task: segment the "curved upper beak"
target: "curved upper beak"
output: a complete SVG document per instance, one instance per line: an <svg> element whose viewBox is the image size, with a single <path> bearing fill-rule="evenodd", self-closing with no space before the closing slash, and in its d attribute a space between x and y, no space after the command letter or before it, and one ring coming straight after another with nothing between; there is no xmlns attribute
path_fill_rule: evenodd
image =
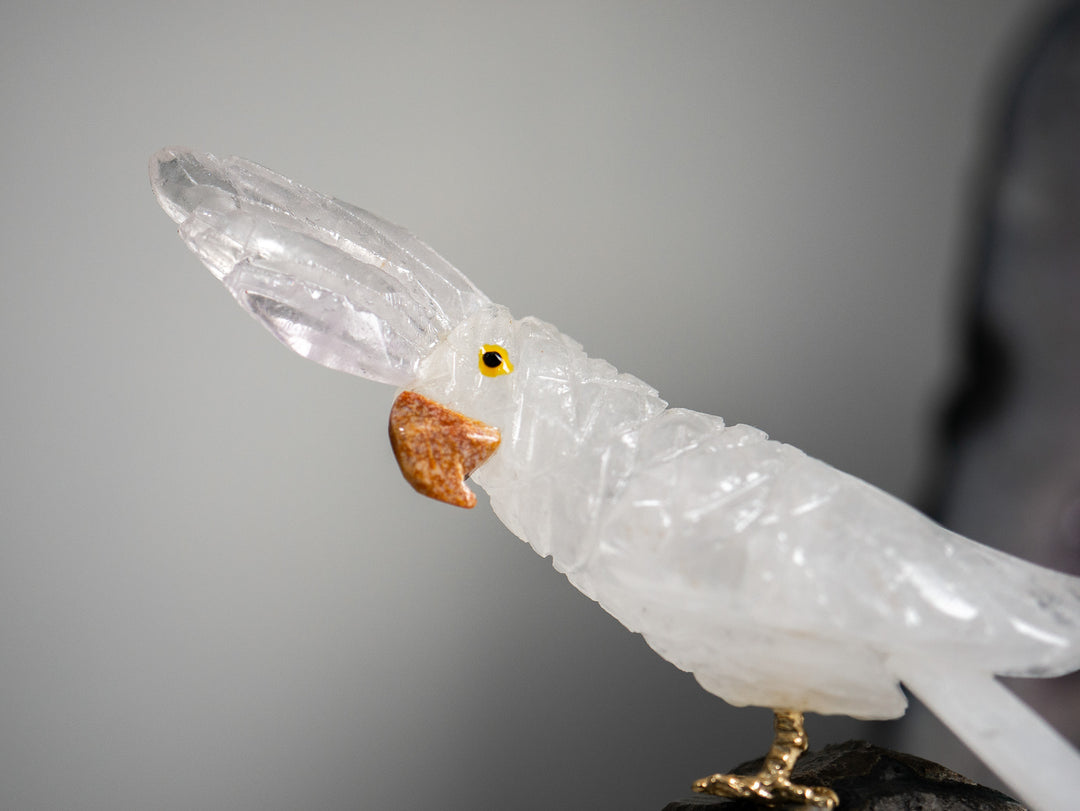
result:
<svg viewBox="0 0 1080 811"><path fill-rule="evenodd" d="M465 479L494 453L500 442L499 430L453 411L423 396L410 391L403 391L395 400L390 414L389 427L390 441L399 466L406 479L419 493L456 506L472 508L477 498L465 483Z"/></svg>

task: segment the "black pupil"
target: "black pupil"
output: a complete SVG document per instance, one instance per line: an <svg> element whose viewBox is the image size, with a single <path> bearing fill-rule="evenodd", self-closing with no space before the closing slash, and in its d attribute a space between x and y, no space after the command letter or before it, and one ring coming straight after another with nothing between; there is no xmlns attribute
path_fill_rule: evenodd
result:
<svg viewBox="0 0 1080 811"><path fill-rule="evenodd" d="M483 354L483 361L486 366L493 369L500 367L503 363L503 358L497 351L488 351Z"/></svg>

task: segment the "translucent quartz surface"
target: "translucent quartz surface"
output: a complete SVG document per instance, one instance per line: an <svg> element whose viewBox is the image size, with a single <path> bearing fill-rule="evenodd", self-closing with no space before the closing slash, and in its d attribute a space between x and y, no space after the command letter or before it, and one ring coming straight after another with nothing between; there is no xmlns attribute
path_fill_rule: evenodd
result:
<svg viewBox="0 0 1080 811"><path fill-rule="evenodd" d="M1049 675L1080 667L1080 581L1028 564L949 533L903 503L747 426L726 427L721 418L668 407L648 385L593 357L554 327L534 318L514 319L505 308L492 304L457 270L405 230L349 205L324 197L248 161L167 148L151 160L151 185L188 245L243 305L294 351L328 366L408 388L501 431L503 445L472 478L488 491L497 515L584 591L676 665L693 673L704 687L731 702L883 718L901 714L906 703L888 659L921 657L982 674ZM492 343L506 349L515 372L493 378L480 372L477 352Z"/></svg>
<svg viewBox="0 0 1080 811"><path fill-rule="evenodd" d="M419 362L448 330L488 299L457 270L409 232L353 206L322 195L249 161L166 148L151 158L151 184L164 210L179 224L181 237L243 306L297 353L328 367L397 385L413 377Z"/></svg>
<svg viewBox="0 0 1080 811"><path fill-rule="evenodd" d="M641 633L656 650L727 701L887 719L902 714L906 701L886 660L895 653L982 674L1049 675L1080 667L1080 580L1026 563L955 535L885 493L744 425L727 427L719 417L669 408L649 386L584 353L581 347L552 326L534 318L514 319L505 308L489 305L468 318L427 358L411 388L462 413L500 428L504 439L498 453L474 474L502 520L628 627ZM493 342L507 349L516 372L492 379L478 370L477 347Z"/></svg>
<svg viewBox="0 0 1080 811"><path fill-rule="evenodd" d="M500 448L473 476L504 523L665 658L693 674L705 688L731 702L875 718L897 717L906 706L899 682L904 680L984 759L1042 811L1065 808L1079 792L1077 756L1069 746L994 681L993 674L1048 676L1080 668L1080 580L1013 558L946 531L905 504L754 429L683 409L670 409L649 385L585 354L581 346L538 318L518 319L485 298L465 277L407 232L353 207L325 198L246 161L166 149L150 164L153 187L186 242L242 304L292 349L327 366L402 386L500 431ZM480 355L489 344L501 346L515 371L493 377L481 370Z"/></svg>

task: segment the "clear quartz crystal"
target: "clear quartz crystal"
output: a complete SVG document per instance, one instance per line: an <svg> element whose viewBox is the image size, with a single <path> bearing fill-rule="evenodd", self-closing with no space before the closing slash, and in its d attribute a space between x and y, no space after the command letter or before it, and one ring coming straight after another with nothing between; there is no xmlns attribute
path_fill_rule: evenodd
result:
<svg viewBox="0 0 1080 811"><path fill-rule="evenodd" d="M419 362L447 331L488 300L466 277L410 233L363 210L322 195L249 161L167 148L153 156L150 169L152 187L166 213L179 224L182 238L241 304L283 342L302 355L331 368L398 385L413 376Z"/></svg>
<svg viewBox="0 0 1080 811"><path fill-rule="evenodd" d="M533 318L516 319L494 304L468 317L424 362L412 389L504 432L499 452L473 475L501 519L589 595L666 657L730 703L786 707L869 718L895 718L907 706L889 657L928 657L979 674L1048 675L1080 667L1080 580L1005 555L945 530L906 504L746 425L726 426L719 417L668 407L648 385L594 358L551 325ZM491 380L478 371L476 349L487 342L506 348L516 372Z"/></svg>
<svg viewBox="0 0 1080 811"><path fill-rule="evenodd" d="M246 309L296 352L333 368L404 386L502 431L501 448L472 478L487 490L499 517L584 591L678 666L694 673L703 686L734 704L756 704L876 718L896 717L906 706L892 662L927 657L981 674L1050 675L1080 668L1080 580L1012 558L947 531L901 502L747 426L727 426L717 417L671 408L646 384L585 353L580 345L538 318L515 319L505 308L491 304L461 273L401 227L314 192L248 161L169 149L151 160L152 188L191 248ZM478 347L503 346L516 370L492 379L478 369Z"/></svg>
<svg viewBox="0 0 1080 811"><path fill-rule="evenodd" d="M993 675L1051 676L1080 669L1080 580L1019 560L947 531L900 501L752 428L667 405L650 386L585 353L580 345L538 318L517 318L488 300L463 275L404 230L348 205L326 198L247 161L166 149L150 163L153 188L187 243L246 309L292 349L324 365L408 388L440 405L499 431L499 450L473 474L502 522L629 628L640 633L656 651L728 702L878 718L896 717L906 708L900 681L915 690L965 742L1042 811L1069 807L1080 792L1078 759L1072 749L993 680ZM484 346L498 345L514 372L493 376L482 367Z"/></svg>

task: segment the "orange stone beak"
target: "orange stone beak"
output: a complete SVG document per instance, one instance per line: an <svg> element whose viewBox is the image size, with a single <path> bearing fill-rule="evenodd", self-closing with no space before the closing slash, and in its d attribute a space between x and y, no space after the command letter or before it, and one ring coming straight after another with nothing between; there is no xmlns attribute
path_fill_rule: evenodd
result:
<svg viewBox="0 0 1080 811"><path fill-rule="evenodd" d="M465 483L465 479L494 453L501 441L498 429L464 416L414 392L404 391L396 399L391 410L389 424L390 441L399 466L406 480L421 494L459 507L472 508L477 498Z"/></svg>

